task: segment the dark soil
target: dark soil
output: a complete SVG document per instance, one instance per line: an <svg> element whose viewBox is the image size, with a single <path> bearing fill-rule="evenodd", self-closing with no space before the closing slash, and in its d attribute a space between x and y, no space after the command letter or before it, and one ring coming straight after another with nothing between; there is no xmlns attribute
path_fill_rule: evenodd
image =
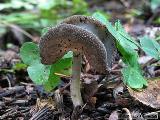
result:
<svg viewBox="0 0 160 120"><path fill-rule="evenodd" d="M17 70L13 70L13 66L21 60L19 56L19 49L21 45L24 41L15 38L12 40L6 38L13 35L8 31L0 40L0 120L56 120L61 119L69 120L72 116L72 119L89 120L104 120L133 119L139 120L150 119L158 119L159 115L159 109L152 108L151 106L143 104L130 95L126 86L123 84L121 72L122 64L120 61L120 54L117 58L113 66L111 74L107 77L102 75L95 74L92 70L87 67L84 60L84 68L82 69L87 69L87 73L82 73L81 79L82 81L82 94L84 102L84 106L74 109L70 96L69 85L70 78L62 77L60 83L53 91L49 93L45 92L43 86L39 86L32 83L32 82L28 76L26 69ZM136 17L126 17L129 13L127 12L133 8L136 9L143 6L143 3L139 2L129 1L120 0L119 2L113 0L107 2L103 0L99 1L92 1L88 0L90 11L93 11L98 8L98 9L111 13L112 21L119 19L121 20L125 28L133 37L137 38L146 34L153 37L160 33L160 29L159 25L152 22L157 17L158 13L151 12L151 10L145 11L143 15ZM139 51L140 56L142 65L145 72L145 76L149 78L154 77L160 77L160 66L152 66L153 63L159 63L155 60L151 62L149 60L144 63L143 62L147 59L142 57L148 57L141 51ZM6 47L9 42L12 46L8 48Z"/></svg>

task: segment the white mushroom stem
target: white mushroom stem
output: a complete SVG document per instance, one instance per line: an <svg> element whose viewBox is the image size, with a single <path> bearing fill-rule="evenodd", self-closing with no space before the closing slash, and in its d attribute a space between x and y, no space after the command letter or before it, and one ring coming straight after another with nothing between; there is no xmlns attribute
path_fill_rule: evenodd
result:
<svg viewBox="0 0 160 120"><path fill-rule="evenodd" d="M80 76L81 72L81 65L82 55L79 53L74 52L73 54L73 58L72 73L72 79L70 89L71 93L71 97L73 102L74 107L80 106L84 104L83 103L81 95L81 90L80 92L81 88Z"/></svg>

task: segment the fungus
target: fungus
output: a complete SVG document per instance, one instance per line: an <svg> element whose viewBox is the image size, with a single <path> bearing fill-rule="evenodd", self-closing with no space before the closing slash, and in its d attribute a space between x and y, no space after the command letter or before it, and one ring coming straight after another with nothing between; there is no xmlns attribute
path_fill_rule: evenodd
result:
<svg viewBox="0 0 160 120"><path fill-rule="evenodd" d="M71 24L75 25L87 30L88 31L89 31L96 35L101 41L104 45L108 54L107 55L107 60L109 68L111 68L111 67L116 55L117 55L117 49L115 43L114 37L110 34L108 30L104 24L92 17L80 15L74 15L72 16L67 18L62 21L62 25L64 23Z"/></svg>
<svg viewBox="0 0 160 120"><path fill-rule="evenodd" d="M90 64L96 71L100 73L107 74L108 72L107 56L107 52L104 45L95 34L87 30L75 25L67 24L63 23L55 27L50 28L46 34L41 37L39 45L40 49L41 61L44 64L52 64L56 62L59 59L66 53L69 51L73 51L73 56L72 73L72 77L70 89L71 93L71 96L74 107L81 106L83 103L80 90L80 81L81 63L82 55L85 55Z"/></svg>

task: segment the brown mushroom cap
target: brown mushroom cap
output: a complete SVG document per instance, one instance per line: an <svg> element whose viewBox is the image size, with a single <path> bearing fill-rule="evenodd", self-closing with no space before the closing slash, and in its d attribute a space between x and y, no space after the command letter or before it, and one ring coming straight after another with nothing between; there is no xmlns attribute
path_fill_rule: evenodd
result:
<svg viewBox="0 0 160 120"><path fill-rule="evenodd" d="M115 39L109 32L105 25L99 21L92 17L85 16L81 15L76 15L69 17L63 20L62 23L62 24L64 23L76 25L91 32L97 36L103 43L106 49L107 53L107 58L108 66L111 67L114 60L115 60L115 56L117 55L117 49L115 43Z"/></svg>
<svg viewBox="0 0 160 120"><path fill-rule="evenodd" d="M106 73L108 72L107 57L107 53L105 47L102 42L101 42L97 36L90 32L77 26L69 24L61 24L57 26L49 29L49 31L43 36L42 36L39 44L40 50L40 54L42 59L42 63L46 64L50 64L54 63L63 56L66 52L71 51L75 52L79 52L84 55L85 55L90 64L97 72L102 73Z"/></svg>

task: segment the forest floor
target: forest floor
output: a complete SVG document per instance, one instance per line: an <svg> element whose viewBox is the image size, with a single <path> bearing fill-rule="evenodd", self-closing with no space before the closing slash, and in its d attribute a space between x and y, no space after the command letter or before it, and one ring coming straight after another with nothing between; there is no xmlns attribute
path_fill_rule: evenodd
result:
<svg viewBox="0 0 160 120"><path fill-rule="evenodd" d="M60 84L55 88L54 92L45 93L43 86L36 85L32 82L28 76L26 69L14 70L13 65L21 60L19 56L19 50L21 46L21 41L15 37L13 37L13 30L12 32L8 32L0 38L0 48L2 48L0 51L0 120L46 120L54 120L61 119L69 120L72 114L73 110L73 105L70 97L69 84L71 78L62 76ZM160 83L158 80L156 84L151 82L149 87L146 91L139 94L135 91L132 90L123 84L121 70L123 65L120 59L119 55L113 65L111 74L106 78L106 76L93 74L92 70L90 70L90 66L84 62L84 69L88 72L84 73L82 71L81 79L83 87L82 91L82 95L85 102L84 106L74 115L81 120L111 120L126 119L130 120L134 119L138 120L151 119L156 119L160 118ZM111 16L111 21L116 21L114 20L120 19L126 31L132 36L137 39L140 36L148 35L149 37L154 38L160 34L160 23L156 23L152 22L158 17L160 10L158 7L158 12L151 12L151 10L145 11L142 16L138 17L134 17L130 15L129 11L133 8L140 6L135 3L126 2L122 1L119 3L115 1L103 2L95 2L89 1L90 12L99 9L105 11L110 12ZM145 75L148 79L152 79L160 77L160 72L159 61L152 58L140 50L139 51L139 62L144 72L145 70ZM13 45L6 49L7 48L3 47L8 45L8 43ZM14 38L14 40L5 40L9 37ZM157 84L159 87L158 89Z"/></svg>

